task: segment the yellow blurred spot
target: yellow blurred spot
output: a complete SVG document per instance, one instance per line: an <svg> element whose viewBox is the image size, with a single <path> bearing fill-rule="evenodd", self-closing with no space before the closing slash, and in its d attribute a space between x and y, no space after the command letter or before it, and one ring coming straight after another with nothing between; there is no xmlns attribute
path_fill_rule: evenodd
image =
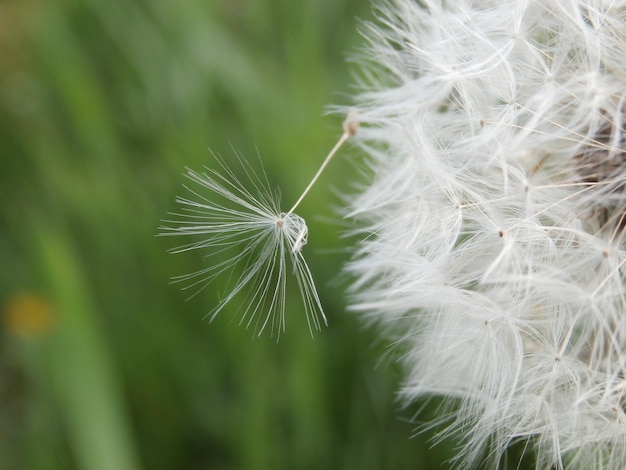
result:
<svg viewBox="0 0 626 470"><path fill-rule="evenodd" d="M49 332L53 324L53 314L51 305L42 295L34 293L23 293L14 295L7 300L3 310L3 322L6 329L10 332L18 336L25 337L32 337L41 336Z"/></svg>

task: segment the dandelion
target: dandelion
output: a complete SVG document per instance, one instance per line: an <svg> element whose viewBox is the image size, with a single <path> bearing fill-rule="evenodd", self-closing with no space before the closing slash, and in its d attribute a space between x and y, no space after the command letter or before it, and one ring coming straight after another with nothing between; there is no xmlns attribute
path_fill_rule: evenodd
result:
<svg viewBox="0 0 626 470"><path fill-rule="evenodd" d="M184 185L190 196L176 198L182 209L173 218L164 222L171 225L161 227L162 235L203 237L174 249L174 254L197 249L206 252L207 267L194 273L180 276L174 280L186 283L185 289L192 289L196 294L220 276L228 280L230 290L207 316L212 321L230 301L239 296L244 298L240 323L249 328L253 323L259 335L268 327L278 335L285 330L285 309L287 286L287 271L291 269L299 287L305 313L311 334L327 322L311 273L301 250L307 242L308 230L305 220L294 212L343 143L357 131L350 115L344 125L344 132L298 200L287 212L281 212L278 192L271 190L265 173L257 174L251 165L240 156L237 157L242 179L218 156L214 155L220 169L205 168L204 173L188 170L186 175L194 185Z"/></svg>
<svg viewBox="0 0 626 470"><path fill-rule="evenodd" d="M626 304L624 272L626 265L626 3L622 1L582 0L418 1L393 0L379 10L380 23L368 26L368 57L362 77L363 92L356 97L362 126L357 141L368 156L372 177L352 202L350 216L361 222L365 236L348 268L355 278L353 307L396 344L406 373L400 395L407 405L436 395L445 401L438 421L423 426L445 425L438 438L455 435L462 443L454 462L460 468L472 468L481 463L495 469L503 462L508 448L516 442L534 456L536 468L626 469Z"/></svg>

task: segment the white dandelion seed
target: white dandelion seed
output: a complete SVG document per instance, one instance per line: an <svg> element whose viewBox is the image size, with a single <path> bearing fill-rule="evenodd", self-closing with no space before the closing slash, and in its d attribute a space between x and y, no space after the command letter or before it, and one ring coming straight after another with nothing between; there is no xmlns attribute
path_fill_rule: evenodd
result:
<svg viewBox="0 0 626 470"><path fill-rule="evenodd" d="M193 290L195 295L218 277L229 280L229 291L206 316L212 321L234 298L243 297L241 323L249 328L253 323L259 335L267 328L278 335L285 330L285 311L288 271L293 273L301 295L310 333L328 324L310 270L301 251L307 242L308 230L305 220L294 212L343 143L357 130L350 115L344 125L344 132L296 203L286 213L280 210L279 194L271 190L265 172L260 175L240 156L236 157L243 179L237 177L233 168L229 168L221 158L214 155L220 168L216 169L207 168L201 173L188 169L186 175L194 185L184 185L190 196L176 198L182 211L172 214L175 219L163 221L168 225L160 227L161 235L193 236L202 238L171 250L175 253L201 249L209 266L196 272L176 277L175 281L187 283L185 289Z"/></svg>

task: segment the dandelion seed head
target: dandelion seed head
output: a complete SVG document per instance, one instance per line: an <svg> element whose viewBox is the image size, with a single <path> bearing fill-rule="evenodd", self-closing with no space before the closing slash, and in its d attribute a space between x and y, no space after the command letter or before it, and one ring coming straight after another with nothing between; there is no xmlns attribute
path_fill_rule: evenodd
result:
<svg viewBox="0 0 626 470"><path fill-rule="evenodd" d="M409 404L430 396L443 396L448 412L435 424L446 425L440 436L457 435L463 443L454 464L469 469L482 462L496 468L512 441L527 440L526 450L534 452L538 468L626 468L626 299L624 281L626 258L626 112L626 3L594 0L424 1L395 0L381 3L377 24L365 26L368 60L360 77L361 92L356 98L360 126L355 142L366 153L371 176L353 200L348 214L362 224L364 237L347 269L355 277L353 307L396 344L406 370L400 396Z"/></svg>

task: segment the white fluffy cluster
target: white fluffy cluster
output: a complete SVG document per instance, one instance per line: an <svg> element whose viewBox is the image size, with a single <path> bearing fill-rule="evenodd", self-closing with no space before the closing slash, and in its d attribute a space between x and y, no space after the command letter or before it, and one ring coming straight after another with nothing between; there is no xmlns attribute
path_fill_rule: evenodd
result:
<svg viewBox="0 0 626 470"><path fill-rule="evenodd" d="M362 126L355 139L369 155L372 177L352 203L352 216L363 224L366 235L348 269L355 275L355 307L400 346L406 375L401 394L409 404L422 397L443 396L448 404L445 433L460 435L464 444L455 463L468 468L486 460L495 467L511 444L524 439L534 451L537 468L626 468L626 298L625 294L626 228L626 2L622 0L395 0L381 7L378 25L367 28L369 58L363 73L363 91L356 100Z"/></svg>

